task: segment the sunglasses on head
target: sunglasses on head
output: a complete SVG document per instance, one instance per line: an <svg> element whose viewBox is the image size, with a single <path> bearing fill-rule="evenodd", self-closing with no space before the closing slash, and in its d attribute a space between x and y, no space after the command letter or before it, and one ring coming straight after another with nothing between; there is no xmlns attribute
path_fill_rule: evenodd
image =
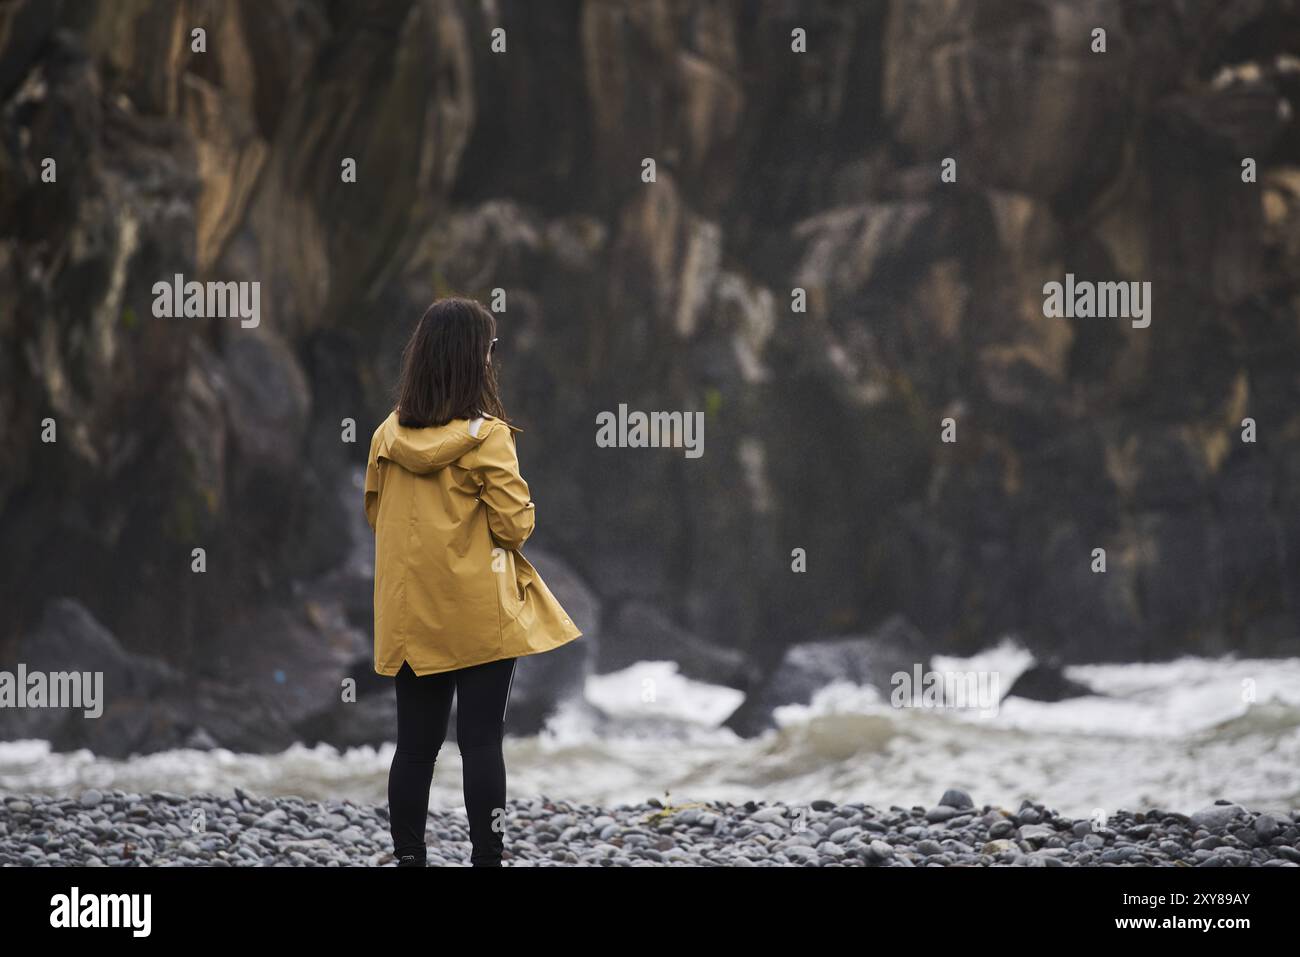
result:
<svg viewBox="0 0 1300 957"><path fill-rule="evenodd" d="M489 351L488 353L491 357L494 353L496 345L498 338L494 337L490 341Z"/></svg>

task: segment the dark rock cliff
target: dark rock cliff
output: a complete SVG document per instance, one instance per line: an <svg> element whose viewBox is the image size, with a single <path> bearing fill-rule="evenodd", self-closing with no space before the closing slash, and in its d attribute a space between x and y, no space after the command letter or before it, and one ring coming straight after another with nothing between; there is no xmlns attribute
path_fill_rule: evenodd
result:
<svg viewBox="0 0 1300 957"><path fill-rule="evenodd" d="M369 625L364 564L348 563L360 497L349 483L385 408L400 342L433 295L506 290L499 351L507 403L522 427L519 454L539 507L539 536L610 608L654 609L656 628L773 666L791 642L859 631L900 612L940 651L971 651L1006 631L1067 660L1225 652L1294 653L1300 622L1300 138L1300 5L1290 0L781 2L456 2L452 0L129 0L103 4L2 0L0 18L0 598L7 660L57 597L76 597L129 651L212 677L292 629L310 628L334 659L364 654ZM595 415L619 407L706 412L705 454L596 448ZM1043 318L1042 284L1065 276L1153 283L1153 323ZM173 276L262 283L261 323L154 318L151 287ZM619 615L614 661L636 656L640 613ZM938 441L943 417L957 420L958 442ZM207 549L208 573L191 573L193 547ZM807 549L808 572L791 572L791 549ZM1242 183L1242 158L1258 161L1258 183ZM943 158L957 159L957 183L940 182ZM807 30L808 53L791 52L792 29ZM1239 440L1244 417L1257 421L1258 443ZM1106 575L1088 567L1096 547L1108 550ZM1096 26L1107 29L1107 53L1089 50ZM808 312L791 312L793 288L807 290ZM43 158L57 160L57 183L41 182ZM44 418L57 421L58 443L40 441ZM357 182L340 181L343 158L357 160ZM641 182L644 157L657 160L657 183ZM340 441L342 419L356 420L357 443ZM191 52L193 28L206 29L207 52ZM490 52L495 27L505 29L507 52Z"/></svg>

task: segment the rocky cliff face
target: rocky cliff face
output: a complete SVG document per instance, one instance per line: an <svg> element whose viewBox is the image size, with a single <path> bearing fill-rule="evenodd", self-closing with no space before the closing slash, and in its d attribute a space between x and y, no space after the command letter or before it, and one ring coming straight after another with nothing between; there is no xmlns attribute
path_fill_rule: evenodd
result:
<svg viewBox="0 0 1300 957"><path fill-rule="evenodd" d="M349 564L351 477L385 408L400 342L433 295L506 290L500 352L507 403L524 429L519 452L540 508L540 539L586 579L610 623L603 642L644 650L633 623L658 614L652 629L773 663L789 642L858 630L899 611L943 651L970 650L1006 631L1070 659L1294 649L1300 606L1300 140L1292 113L1299 93L1300 4L1249 0L791 3L561 2L138 0L97 4L4 0L0 12L0 533L6 568L0 590L11 650L57 596L75 596L131 651L218 677L268 641L278 614L364 659L369 620L364 565ZM1145 330L1116 319L1045 320L1042 285L1069 272L1087 280L1152 282L1153 320ZM705 455L595 447L595 414L628 408L706 412ZM261 324L153 317L153 283L173 277L261 283ZM191 573L193 547L207 549L208 573ZM791 549L806 549L808 572L791 572ZM1107 549L1107 573L1091 572L1093 548ZM1256 420L1258 442L1240 441L1242 418ZM942 418L956 420L957 442L940 442ZM1242 182L1242 158L1257 160L1258 182ZM357 421L358 442L341 442L342 419ZM956 159L957 182L941 182L941 161ZM1093 28L1107 30L1107 52L1091 51ZM44 418L56 420L58 442L40 441ZM806 30L808 53L791 51L794 29ZM42 182L44 158L57 160L57 182ZM645 157L656 159L657 182L641 181ZM341 181L343 159L356 160L356 183ZM807 312L791 311L794 288L806 290Z"/></svg>

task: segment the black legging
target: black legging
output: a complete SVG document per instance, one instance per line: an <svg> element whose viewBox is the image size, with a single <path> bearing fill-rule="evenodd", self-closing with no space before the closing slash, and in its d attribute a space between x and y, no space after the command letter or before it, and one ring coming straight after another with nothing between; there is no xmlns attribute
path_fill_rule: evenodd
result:
<svg viewBox="0 0 1300 957"><path fill-rule="evenodd" d="M423 865L426 859L425 830L434 762L447 734L453 692L457 701L457 743L462 756L464 794L472 846L471 866L501 866L506 788L506 775L502 751L505 714L514 673L515 658L506 658L466 668L417 677L406 661L395 678L398 723L397 744L390 771L388 790L391 834L399 866ZM501 818L495 829L494 818Z"/></svg>

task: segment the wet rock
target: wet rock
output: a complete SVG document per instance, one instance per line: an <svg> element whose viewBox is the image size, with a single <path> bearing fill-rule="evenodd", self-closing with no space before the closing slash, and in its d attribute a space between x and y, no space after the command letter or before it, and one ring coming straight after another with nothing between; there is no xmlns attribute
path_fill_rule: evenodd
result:
<svg viewBox="0 0 1300 957"><path fill-rule="evenodd" d="M1098 693L1082 683L1066 677L1059 661L1036 663L1017 676L1010 689L1006 693L1006 697L1016 696L1032 700L1045 701L1059 701L1071 698L1093 695Z"/></svg>
<svg viewBox="0 0 1300 957"><path fill-rule="evenodd" d="M833 639L796 645L789 649L766 682L746 699L723 724L741 735L752 736L772 725L771 710L780 705L809 702L816 691L836 679L874 687L887 699L895 689L891 678L900 670L910 675L919 662L923 672L928 668L924 637L902 617L893 617L868 636Z"/></svg>

